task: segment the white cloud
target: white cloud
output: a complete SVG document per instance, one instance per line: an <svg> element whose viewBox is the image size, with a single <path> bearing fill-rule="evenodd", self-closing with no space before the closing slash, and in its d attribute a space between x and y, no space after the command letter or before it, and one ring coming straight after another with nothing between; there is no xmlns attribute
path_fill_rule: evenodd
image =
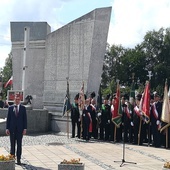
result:
<svg viewBox="0 0 170 170"><path fill-rule="evenodd" d="M167 16L170 16L170 1L168 0L118 0L114 0L112 7L112 21L110 25L108 40L109 44L121 44L125 47L133 47L139 43L142 42L143 38L147 31L152 31L153 29L157 30L163 27L165 28L170 27L170 21Z"/></svg>
<svg viewBox="0 0 170 170"><path fill-rule="evenodd" d="M40 0L0 0L0 51L0 67L2 67L1 63L5 63L5 59L10 52L11 45L10 38L10 21L45 21L49 23L53 30L63 26L63 23L67 23L66 18L71 18L70 15L78 18L82 15L82 11L89 10L89 2L94 8L110 6L110 2L112 2L112 14L110 26L109 30L108 41L110 45L115 44L121 44L125 47L133 47L139 43L142 42L143 38L147 31L157 30L163 27L165 28L170 27L170 22L169 18L170 14L170 0L107 0L100 2L96 2L89 0L81 0L81 3L77 0ZM75 13L71 13L72 10Z"/></svg>

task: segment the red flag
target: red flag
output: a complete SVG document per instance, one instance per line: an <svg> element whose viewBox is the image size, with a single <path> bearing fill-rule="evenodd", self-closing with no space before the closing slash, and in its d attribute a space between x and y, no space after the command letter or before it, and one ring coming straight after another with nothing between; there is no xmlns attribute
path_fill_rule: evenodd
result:
<svg viewBox="0 0 170 170"><path fill-rule="evenodd" d="M150 85L149 81L146 81L146 83L143 95L142 96L140 103L140 108L145 117L145 122L148 123L149 123L150 119Z"/></svg>
<svg viewBox="0 0 170 170"><path fill-rule="evenodd" d="M13 83L13 76L11 76L11 78L7 81L9 82L5 83L4 87L5 89L8 85L12 85Z"/></svg>
<svg viewBox="0 0 170 170"><path fill-rule="evenodd" d="M122 109L120 109L120 86L118 81L117 84L117 89L115 101L114 105L114 109L112 115L112 122L118 127L119 127L121 123L121 119L122 113L121 114Z"/></svg>

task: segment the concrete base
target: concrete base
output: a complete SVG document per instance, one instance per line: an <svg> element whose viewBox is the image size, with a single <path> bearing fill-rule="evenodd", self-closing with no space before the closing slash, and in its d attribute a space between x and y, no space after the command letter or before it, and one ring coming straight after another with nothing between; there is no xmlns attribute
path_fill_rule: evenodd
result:
<svg viewBox="0 0 170 170"><path fill-rule="evenodd" d="M15 170L15 160L10 160L6 161L0 161L0 169L3 170Z"/></svg>
<svg viewBox="0 0 170 170"><path fill-rule="evenodd" d="M5 135L6 123L6 119L0 119L0 136L4 136Z"/></svg>
<svg viewBox="0 0 170 170"><path fill-rule="evenodd" d="M38 133L43 133L51 131L56 132L60 132L71 133L71 128L72 128L71 124L70 113L68 115L62 116L62 112L56 110L60 110L58 108L53 112L48 112L48 110L44 109L30 109L30 107L26 107L27 111L27 119L28 125L27 130L27 134ZM8 109L1 109L0 112L0 135L6 135L5 133L6 125L6 121L5 119L7 116Z"/></svg>
<svg viewBox="0 0 170 170"><path fill-rule="evenodd" d="M58 170L84 170L84 166L86 165L83 164L59 164L58 166Z"/></svg>
<svg viewBox="0 0 170 170"><path fill-rule="evenodd" d="M37 109L35 110L27 109L27 134L34 133L42 133L47 132L51 130L50 127L50 115L49 115L47 110L43 109ZM3 119L7 117L8 110L6 109L1 109L0 112L0 119L2 119L0 125L0 135L5 135L6 123L7 122Z"/></svg>
<svg viewBox="0 0 170 170"><path fill-rule="evenodd" d="M63 117L61 113L62 112L52 112L50 113L51 121L51 125L50 123L51 127L51 131L56 132L60 132L71 133L71 125L70 112L68 116L66 115Z"/></svg>

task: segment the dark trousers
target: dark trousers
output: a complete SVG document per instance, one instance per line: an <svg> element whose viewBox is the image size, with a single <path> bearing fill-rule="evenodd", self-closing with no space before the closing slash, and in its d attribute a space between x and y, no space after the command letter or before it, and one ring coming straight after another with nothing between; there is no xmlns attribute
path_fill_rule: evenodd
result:
<svg viewBox="0 0 170 170"><path fill-rule="evenodd" d="M20 160L21 159L22 149L22 142L23 134L16 131L16 132L10 134L10 145L11 149L10 147L10 153L11 155L15 155L15 149L17 143L17 153L16 151L17 160Z"/></svg>
<svg viewBox="0 0 170 170"><path fill-rule="evenodd" d="M113 141L114 141L114 135L115 125L111 120L110 127L110 140Z"/></svg>
<svg viewBox="0 0 170 170"><path fill-rule="evenodd" d="M105 140L109 140L110 138L110 123L106 123L105 126Z"/></svg>
<svg viewBox="0 0 170 170"><path fill-rule="evenodd" d="M108 123L101 123L100 126L100 139L103 140L104 139L105 140L109 140L110 132L110 124Z"/></svg>
<svg viewBox="0 0 170 170"><path fill-rule="evenodd" d="M98 136L97 122L96 119L92 119L92 135L96 140Z"/></svg>
<svg viewBox="0 0 170 170"><path fill-rule="evenodd" d="M89 140L90 136L89 129L89 125L91 124L84 122L83 125L83 139L88 140Z"/></svg>
<svg viewBox="0 0 170 170"><path fill-rule="evenodd" d="M72 136L74 139L75 135L75 128L77 124L77 137L80 138L80 122L78 121L73 121L72 119Z"/></svg>
<svg viewBox="0 0 170 170"><path fill-rule="evenodd" d="M155 147L160 147L161 145L161 135L159 129L158 131L158 127L155 122L153 123L152 124L152 130L153 138L153 142Z"/></svg>
<svg viewBox="0 0 170 170"><path fill-rule="evenodd" d="M102 122L100 125L100 139L103 140L104 138L104 124Z"/></svg>

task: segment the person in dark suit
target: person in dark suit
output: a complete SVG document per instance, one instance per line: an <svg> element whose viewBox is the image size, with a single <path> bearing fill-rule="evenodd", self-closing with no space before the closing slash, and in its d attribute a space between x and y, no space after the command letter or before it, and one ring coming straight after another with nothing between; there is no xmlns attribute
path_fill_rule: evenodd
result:
<svg viewBox="0 0 170 170"><path fill-rule="evenodd" d="M80 128L81 123L80 116L79 108L78 104L79 94L77 94L74 99L74 102L71 107L71 115L72 129L72 138L75 138L75 129L77 124L77 137L80 138L81 136L80 131L81 133L81 126Z"/></svg>
<svg viewBox="0 0 170 170"><path fill-rule="evenodd" d="M156 147L160 147L161 145L161 134L159 130L161 122L160 124L160 122L162 111L162 103L160 101L160 97L156 92L154 95L154 103L152 105L150 115L151 125L152 129L153 141L153 145Z"/></svg>
<svg viewBox="0 0 170 170"><path fill-rule="evenodd" d="M17 149L16 153L17 159L17 164L20 165L21 165L21 160L20 162L22 151L22 141L23 135L27 134L26 133L27 127L27 117L26 110L25 106L21 105L20 102L21 100L19 95L17 94L16 93L14 101L14 105L10 106L8 109L7 121L6 126L6 134L10 136L10 154L15 156L15 146L17 143Z"/></svg>
<svg viewBox="0 0 170 170"><path fill-rule="evenodd" d="M92 131L92 120L90 112L90 107L89 109L90 103L90 98L89 98L85 100L85 104L82 114L83 129L83 139L87 140L87 142L90 138L90 135Z"/></svg>
<svg viewBox="0 0 170 170"><path fill-rule="evenodd" d="M110 95L109 95L107 96L106 96L102 105L101 113L101 117L100 132L100 140L104 140L106 141L110 140L110 123L112 115L111 114L111 108L109 104L109 100L108 102Z"/></svg>

